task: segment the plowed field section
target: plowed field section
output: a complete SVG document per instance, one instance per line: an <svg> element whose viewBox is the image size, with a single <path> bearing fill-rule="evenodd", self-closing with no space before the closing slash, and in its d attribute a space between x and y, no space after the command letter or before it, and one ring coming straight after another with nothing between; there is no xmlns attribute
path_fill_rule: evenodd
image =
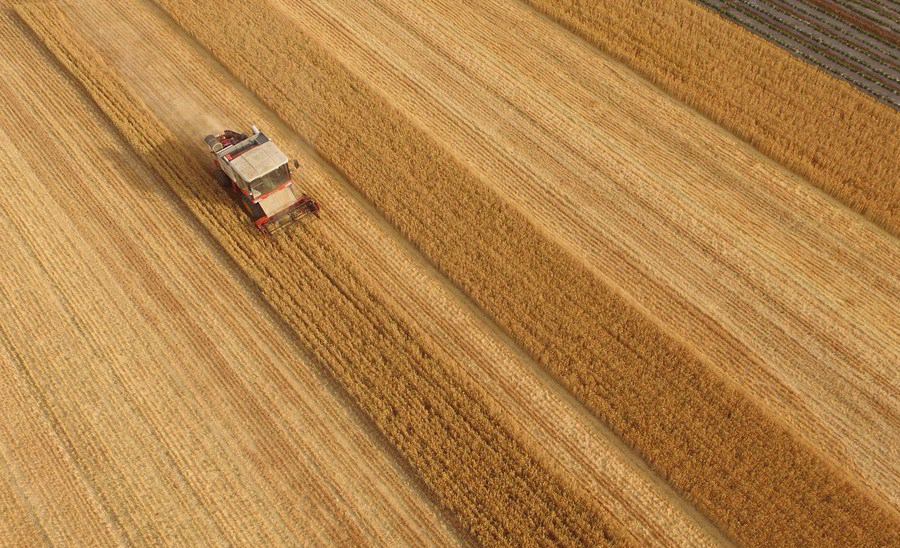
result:
<svg viewBox="0 0 900 548"><path fill-rule="evenodd" d="M732 535L746 543L811 542L823 536L836 542L879 541L868 535L896 537L896 527L877 531L874 522L896 525L895 516L880 507L745 398L721 381L700 361L640 316L635 309L552 243L438 145L332 58L298 26L263 32L266 3L242 3L225 13L206 2L162 3L227 66L294 127L311 136L316 147L344 170L359 188L526 347L678 486ZM434 120L445 121L443 108L430 109ZM196 22L216 20L216 32ZM307 20L306 13L298 3L297 20ZM253 37L234 49L235 37ZM381 84L378 71L362 71ZM777 488L784 485L805 486L799 490Z"/></svg>
<svg viewBox="0 0 900 548"><path fill-rule="evenodd" d="M0 135L6 144L0 164L0 178L16 182L17 192L0 196L0 365L0 470L0 544L20 546L48 543L73 546L135 544L294 544L298 538L329 545L363 539L373 543L456 543L456 534L380 435L302 349L292 334L175 196L148 171L16 16L4 7L0 13ZM246 333L265 332L265 345L248 344Z"/></svg>

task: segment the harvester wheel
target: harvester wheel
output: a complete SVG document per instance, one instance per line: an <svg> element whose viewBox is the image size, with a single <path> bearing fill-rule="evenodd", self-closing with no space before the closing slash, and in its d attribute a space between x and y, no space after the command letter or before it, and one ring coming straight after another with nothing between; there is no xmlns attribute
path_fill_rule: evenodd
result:
<svg viewBox="0 0 900 548"><path fill-rule="evenodd" d="M225 172L218 168L214 171L214 175L218 183L224 188L229 188L233 184Z"/></svg>

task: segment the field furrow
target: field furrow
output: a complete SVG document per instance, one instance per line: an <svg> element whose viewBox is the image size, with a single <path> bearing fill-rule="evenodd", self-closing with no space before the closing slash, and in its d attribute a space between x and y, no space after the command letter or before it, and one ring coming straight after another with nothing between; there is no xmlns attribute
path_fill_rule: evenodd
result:
<svg viewBox="0 0 900 548"><path fill-rule="evenodd" d="M889 541L897 535L896 527L877 529L873 523L897 524L895 515L872 501L839 471L830 466L700 360L645 319L634 306L603 283L444 150L430 134L422 131L318 46L300 25L267 26L267 3L241 3L224 12L211 3L160 2L226 66L294 128L301 132L452 278L522 344L692 500L737 540L750 543L811 542L822 537L843 542ZM235 39L254 36L235 49ZM216 20L215 30L198 22Z"/></svg>
<svg viewBox="0 0 900 548"><path fill-rule="evenodd" d="M555 475L544 451L526 442L482 388L471 382L432 340L415 329L408 312L395 309L389 300L372 290L373 282L347 255L339 243L317 223L274 240L262 240L250 230L223 192L197 181L207 181L208 174L176 144L170 134L91 50L72 33L59 10L47 6L25 6L20 12L67 68L79 80L141 158L168 183L260 287L268 300L282 313L298 334L395 444L445 505L453 509L463 524L480 540L513 540L518 537L574 542L602 543L629 540L602 509L591 502L567 480Z"/></svg>

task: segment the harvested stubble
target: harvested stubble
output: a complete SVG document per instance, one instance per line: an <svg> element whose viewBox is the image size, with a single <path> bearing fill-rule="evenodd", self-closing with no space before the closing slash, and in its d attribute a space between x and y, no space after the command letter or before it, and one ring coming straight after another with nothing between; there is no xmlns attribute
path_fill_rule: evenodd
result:
<svg viewBox="0 0 900 548"><path fill-rule="evenodd" d="M329 237L325 223L308 225L308 231L287 231L275 239L262 239L250 229L227 195L213 183L199 163L185 154L169 133L91 48L72 30L63 12L53 4L23 4L16 10L67 70L76 78L137 154L167 183L261 289L263 294L401 452L437 495L479 541L490 543L630 544L630 537L618 528L615 521L567 480L554 474L550 459L542 449L528 443L481 388L472 382L427 336L413 329L404 311L391 308L390 300L371 291L366 275L342 249L340 243Z"/></svg>
<svg viewBox="0 0 900 548"><path fill-rule="evenodd" d="M541 362L731 536L744 544L891 543L900 540L896 515L872 502L863 492L725 382L641 314L491 191L426 133L414 126L386 101L338 63L295 24L272 25L265 18L271 11L264 1L242 2L223 10L217 2L157 0L160 4L293 128L310 137L321 153L337 165L390 219Z"/></svg>
<svg viewBox="0 0 900 548"><path fill-rule="evenodd" d="M628 3L611 0L526 0L536 8L565 25L590 42L623 61L680 100L686 102L791 169L895 235L900 233L900 113L759 37L690 0L642 0Z"/></svg>

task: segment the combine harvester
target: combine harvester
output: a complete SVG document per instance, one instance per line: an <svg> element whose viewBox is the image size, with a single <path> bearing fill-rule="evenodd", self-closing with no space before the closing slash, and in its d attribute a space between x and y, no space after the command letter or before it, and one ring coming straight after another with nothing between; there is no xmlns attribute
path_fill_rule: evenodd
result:
<svg viewBox="0 0 900 548"><path fill-rule="evenodd" d="M230 187L233 195L242 205L256 228L265 234L271 234L309 214L319 215L319 204L309 196L299 191L292 180L287 157L268 137L253 126L253 134L249 136L229 130L217 135L208 135L204 139L211 152L215 155L214 168L223 186ZM300 166L294 161L295 170Z"/></svg>

